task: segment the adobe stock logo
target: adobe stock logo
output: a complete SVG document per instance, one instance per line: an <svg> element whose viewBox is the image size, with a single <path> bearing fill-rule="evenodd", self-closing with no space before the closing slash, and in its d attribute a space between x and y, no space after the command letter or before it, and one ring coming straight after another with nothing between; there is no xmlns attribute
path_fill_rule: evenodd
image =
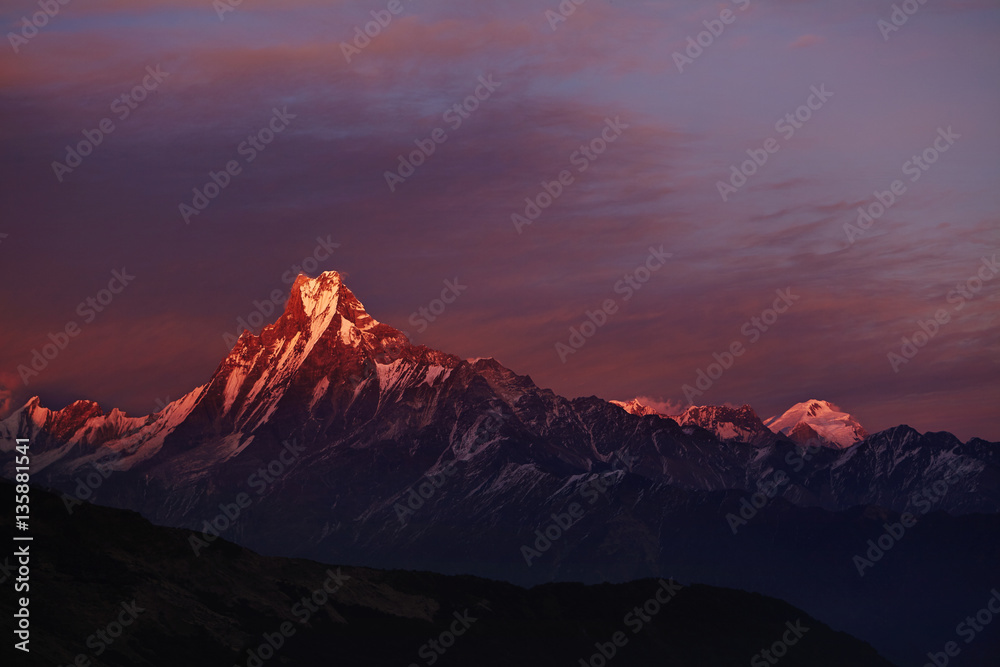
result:
<svg viewBox="0 0 1000 667"><path fill-rule="evenodd" d="M668 580L658 579L658 586L653 595L641 604L636 606L623 617L622 622L625 627L631 630L634 635L638 635L661 611L684 587L672 579ZM578 667L604 667L629 643L629 638L623 629L613 633L607 642L596 642L594 646L596 651L586 658L578 658Z"/></svg>
<svg viewBox="0 0 1000 667"><path fill-rule="evenodd" d="M971 644L979 634L987 630L988 626L992 623L995 617L1000 616L1000 592L996 587L990 590L991 595L982 608L973 615L969 615L956 626L955 633L964 639L965 644ZM951 662L950 658L958 656L962 650L956 641L948 641L941 652L927 652L928 661L922 667L947 667Z"/></svg>
<svg viewBox="0 0 1000 667"><path fill-rule="evenodd" d="M212 7L215 9L220 22L225 20L225 14L231 12L235 12L237 7L239 7L243 2L243 0L213 0Z"/></svg>
<svg viewBox="0 0 1000 667"><path fill-rule="evenodd" d="M775 664L788 653L790 647L795 646L810 628L801 624L801 619L797 619L794 624L790 621L785 624L786 629L781 638L777 640L767 649L761 650L751 660L751 667L765 667Z"/></svg>
<svg viewBox="0 0 1000 667"><path fill-rule="evenodd" d="M298 600L290 609L291 614L295 616L299 624L304 625L329 602L352 577L341 572L339 566L335 572L330 569L325 570L326 578L320 586ZM289 639L296 634L297 629L291 621L284 620L274 631L262 633L260 643L255 639L252 646L245 648L246 660L233 666L238 667L244 664L248 667L261 667L281 650Z"/></svg>
<svg viewBox="0 0 1000 667"><path fill-rule="evenodd" d="M587 340L596 335L597 331L607 323L610 316L618 313L619 305L615 298L606 298L599 309L592 311L586 311L586 319L576 326L569 327L568 344L561 341L555 342L555 351L564 365L569 355L574 354L586 344ZM661 244L658 249L652 246L648 247L649 253L644 262L618 280L613 287L614 293L623 295L622 302L630 300L651 278L653 274L666 264L666 260L672 257L672 253L665 253Z"/></svg>
<svg viewBox="0 0 1000 667"><path fill-rule="evenodd" d="M254 498L245 492L240 492L228 503L218 503L219 512L213 518L203 520L201 533L190 533L188 542L196 556L200 556L200 551L208 547L225 532L235 525L245 510L253 504ZM262 497L270 485L274 484L289 470L293 468L307 448L293 440L283 442L283 448L277 456L249 476L246 481L247 485L256 491L258 497Z"/></svg>
<svg viewBox="0 0 1000 667"><path fill-rule="evenodd" d="M193 195L190 205L182 202L177 206L185 224L190 224L191 218L198 215L210 205L232 181L234 177L242 173L243 168L238 160L233 159L228 161L218 172L208 171L209 180L200 189L196 187L192 189ZM238 145L236 151L249 164L281 133L290 125L290 121L296 118L297 114L289 114L286 106L279 110L275 106L272 110L273 114L267 125L250 135Z"/></svg>
<svg viewBox="0 0 1000 667"><path fill-rule="evenodd" d="M894 373L898 373L902 366L909 363L939 332L942 327L951 321L951 315L945 308L939 308L931 317L917 322L919 328L908 337L903 337L898 352L892 351L887 353L888 362ZM1000 266L995 253L992 258L982 257L980 265L974 275L959 283L947 294L946 301L952 305L955 312L962 311L967 301L972 300L983 289L985 284L1000 274Z"/></svg>
<svg viewBox="0 0 1000 667"><path fill-rule="evenodd" d="M41 10L32 14L30 19L26 16L21 17L22 24L18 34L8 31L7 37L16 55L20 51L20 47L37 35L40 29L48 25L50 19L59 14L63 6L69 4L70 0L38 0L37 5Z"/></svg>
<svg viewBox="0 0 1000 667"><path fill-rule="evenodd" d="M275 288L265 299L252 301L253 310L246 316L237 318L235 331L222 333L222 339L227 350L231 350L244 331L258 332L275 312L281 313L289 297L288 288L281 289ZM328 260L341 244L332 242L331 234L324 238L319 235L316 239L317 243L312 252L297 263L290 266L281 276L282 283L289 286L293 284L296 276L303 272L312 273L317 270L322 263Z"/></svg>
<svg viewBox="0 0 1000 667"><path fill-rule="evenodd" d="M721 378L725 371L733 366L736 358L743 355L747 348L740 340L733 340L726 351L712 353L715 361L703 369L698 367L694 386L685 383L681 388L687 401L687 407L694 405L694 398L701 396L713 386L715 381ZM774 290L777 297L773 302L771 308L766 308L757 316L752 317L741 326L740 332L749 339L750 345L755 343L777 322L779 315L788 311L801 296L792 294L790 286L789 288Z"/></svg>
<svg viewBox="0 0 1000 667"><path fill-rule="evenodd" d="M766 165L771 155L778 152L781 146L775 137L770 137L762 142L761 147L746 149L749 158L738 165L734 163L730 167L730 176L728 181L717 180L716 187L723 202L727 202L730 196L735 193L747 183L750 178ZM797 131L803 128L805 123L813 117L814 112L818 112L834 94L826 89L825 84L810 86L810 93L803 104L777 120L774 125L775 131L781 134L786 141L791 140Z"/></svg>
<svg viewBox="0 0 1000 667"><path fill-rule="evenodd" d="M467 449L460 453L456 451L457 457L444 464L439 470L427 472L420 481L412 485L399 495L399 500L393 504L393 508L401 525L405 525L409 519L413 515L435 496L438 490L442 488L448 480L456 475L458 462L468 460L480 450L493 442L500 432L503 416L498 410L491 409L473 430L474 436Z"/></svg>
<svg viewBox="0 0 1000 667"><path fill-rule="evenodd" d="M732 25L736 20L737 16L729 7L721 10L718 17L710 20L706 19L702 23L706 29L700 32L695 36L688 36L684 53L676 51L671 55L678 70L682 74L685 66L691 64L715 43L716 39L722 35L728 25ZM741 11L745 11L750 6L750 0L731 0L734 4L738 5Z"/></svg>
<svg viewBox="0 0 1000 667"><path fill-rule="evenodd" d="M916 14L919 10L921 5L926 4L927 0L904 0L901 5L893 4L889 22L884 19L880 19L875 23L883 37L883 41L888 41L891 33L897 31L908 22L910 16Z"/></svg>
<svg viewBox="0 0 1000 667"><path fill-rule="evenodd" d="M847 222L843 226L848 242L853 245L855 241L871 228L907 191L907 185L901 180L895 179L885 191L874 190L873 197L877 200L858 207L856 225ZM938 160L942 154L948 151L961 136L954 132L951 125L946 128L937 127L937 134L931 143L919 153L913 155L901 165L902 174L909 176L910 182L917 182Z"/></svg>
<svg viewBox="0 0 1000 667"><path fill-rule="evenodd" d="M515 229L520 235L523 231L523 227L531 225L548 208L575 182L573 174L567 169L563 169L551 182L541 181L542 189L533 197L525 197L525 206L523 216L516 211L511 214L510 218ZM605 124L599 134L570 154L569 161L572 166L576 167L577 173L582 174L607 150L611 143L615 142L630 125L621 121L617 114L613 120L609 117L605 117Z"/></svg>
<svg viewBox="0 0 1000 667"><path fill-rule="evenodd" d="M553 33L558 27L559 23L566 22L571 15L575 13L577 7L584 4L587 0L562 0L557 7L558 12L548 9L543 13Z"/></svg>
<svg viewBox="0 0 1000 667"><path fill-rule="evenodd" d="M459 282L459 278L455 276L454 280L444 280L440 297L430 301L426 307L421 307L410 315L408 321L411 326L417 327L418 334L426 331L429 325L444 313L448 305L453 304L462 293L468 289L468 285L463 285Z"/></svg>
<svg viewBox="0 0 1000 667"><path fill-rule="evenodd" d="M963 475L956 462L951 460L942 478L912 494L907 506L914 505L918 510L917 514L906 510L901 514L897 523L882 523L883 532L877 538L869 539L866 544L867 550L862 554L853 555L852 561L860 577L865 577L865 570L872 567L878 562L904 537L908 530L916 525L921 517L929 513L945 496L953 486L960 484L963 480Z"/></svg>
<svg viewBox="0 0 1000 667"><path fill-rule="evenodd" d="M726 515L727 522L733 534L737 535L738 529L757 516L758 512L764 508L769 502L777 496L780 489L783 485L790 483L791 479L784 470L779 469L774 472L770 481L758 482L758 491L749 497L744 496L741 500L739 516L732 513Z"/></svg>
<svg viewBox="0 0 1000 667"><path fill-rule="evenodd" d="M383 175L390 192L395 192L398 185L405 183L436 151L438 146L448 141L449 137L443 127L437 127L424 138L413 140L415 148L405 155L401 153L397 155L398 163L395 171L385 170ZM498 88L502 87L502 82L496 81L491 73L478 78L478 83L471 93L459 102L452 105L442 113L442 119L453 131L457 131L483 103L489 100Z"/></svg>
<svg viewBox="0 0 1000 667"><path fill-rule="evenodd" d="M354 28L354 36L350 43L342 41L339 45L346 62L350 64L353 57L360 54L366 48L386 29L390 26L396 16L404 12L404 7L401 0L389 0L384 9L370 11L373 20L366 22L363 27L359 25Z"/></svg>
<svg viewBox="0 0 1000 667"><path fill-rule="evenodd" d="M116 465L122 460L122 454L115 452L105 461L96 461L92 463L93 470L87 472L86 476L79 475L74 479L77 483L73 497L63 492L61 497L68 512L71 516L75 506L82 505L93 496L93 495L116 470Z"/></svg>
<svg viewBox="0 0 1000 667"><path fill-rule="evenodd" d="M36 377L48 367L49 363L57 358L61 352L67 348L71 341L83 331L76 319L71 319L63 326L62 330L48 334L49 342L31 350L30 365L18 364L17 371L25 386L29 386L29 381ZM95 321L97 315L105 310L113 301L135 278L123 267L121 271L113 270L106 289L101 289L93 296L88 297L77 305L76 312L82 319L84 324L89 324Z"/></svg>
<svg viewBox="0 0 1000 667"><path fill-rule="evenodd" d="M105 626L94 631L85 641L86 646L93 651L93 656L98 657L105 653L116 640L124 634L126 628L132 625L146 609L137 605L137 601L134 599L130 602L121 602L116 616ZM75 666L92 664L86 653L81 653L76 656L71 664Z"/></svg>
<svg viewBox="0 0 1000 667"><path fill-rule="evenodd" d="M66 152L64 163L54 160L51 165L56 178L61 183L64 179L64 175L71 173L82 164L84 158L92 153L96 147L102 144L105 137L115 131L116 127L111 118L105 117L98 122L94 130L83 129L81 133L84 138L74 146L68 145L64 148ZM171 73L162 71L159 64L155 66L147 66L143 78L127 92L118 96L110 103L109 110L117 115L120 122L126 120L151 93L157 91L160 85Z"/></svg>
<svg viewBox="0 0 1000 667"><path fill-rule="evenodd" d="M520 552L528 567L532 566L533 560L538 559L566 534L566 532L584 518L587 508L577 502L571 502L562 513L550 513L550 521L544 526L536 530L533 535L535 539L531 544L525 543L521 545ZM606 494L611 484L604 481L606 477L619 477L618 472L606 472L597 477L582 484L578 490L579 494L586 498L590 506L594 505L601 496Z"/></svg>

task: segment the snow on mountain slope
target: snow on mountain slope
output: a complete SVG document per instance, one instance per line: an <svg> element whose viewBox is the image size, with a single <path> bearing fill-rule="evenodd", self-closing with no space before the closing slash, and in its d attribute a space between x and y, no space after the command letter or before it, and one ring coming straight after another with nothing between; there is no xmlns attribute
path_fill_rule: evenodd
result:
<svg viewBox="0 0 1000 667"><path fill-rule="evenodd" d="M749 405L744 405L738 408L723 406L691 406L679 415L669 415L661 413L643 403L636 398L629 401L609 401L632 414L639 416L655 415L672 419L683 427L698 427L709 431L721 440L727 441L731 440L754 445L768 444L774 440L774 435L764 424Z"/></svg>
<svg viewBox="0 0 1000 667"><path fill-rule="evenodd" d="M826 445L836 448L845 448L853 445L868 436L867 431L852 416L833 404L826 401L813 399L794 405L781 415L770 418L763 423L772 431L784 435L797 442L804 443L817 438Z"/></svg>
<svg viewBox="0 0 1000 667"><path fill-rule="evenodd" d="M722 440L732 440L755 445L767 444L773 441L773 434L766 427L752 408L746 404L738 408L723 406L691 406L680 415L672 418L682 426L698 426L714 433Z"/></svg>
<svg viewBox="0 0 1000 667"><path fill-rule="evenodd" d="M474 513L490 514L478 493L505 470L533 471L534 481L509 491L518 498L533 484L561 486L567 477L603 475L610 470L627 470L635 483L704 491L756 488L760 478L796 462L790 436L767 429L749 406L695 406L672 418L640 400L610 403L594 397L566 399L488 358L470 360L409 343L400 331L374 320L333 271L314 278L298 276L284 312L257 336L244 331L208 382L154 415L130 418L115 409L106 415L95 402L79 401L58 411L44 409L35 398L0 423L0 448L9 451L15 437L31 437L37 479L53 488L75 489L79 471L98 464L119 471L100 491L106 499L176 525L199 520L195 507L211 511L213 494L238 493L251 473L277 457L288 440L307 448L294 487L296 502L308 500L346 520L404 493L414 481L454 460L466 461L465 487L456 483L449 494L472 493ZM865 430L828 404L811 400L802 415L787 413L791 438L822 433L839 443L809 461L813 476L795 490L797 502L841 509L877 500L889 507L902 507L927 474L936 474L936 458L946 450L965 464L976 461L967 492L951 492L945 506L972 512L997 505L989 491L995 462L989 444L913 435L902 444L874 436L855 448L838 444L858 440ZM466 505L463 495L449 511Z"/></svg>
<svg viewBox="0 0 1000 667"><path fill-rule="evenodd" d="M68 460L67 473L98 463L112 470L126 470L156 454L162 446L164 441L188 416L205 387L198 387L152 416L130 417L116 408L106 415L96 402L79 400L60 410L50 410L40 406L38 397L34 397L22 408L0 422L0 451L11 451L16 437L31 439L33 452L32 471L39 472L64 458Z"/></svg>
<svg viewBox="0 0 1000 667"><path fill-rule="evenodd" d="M225 446L212 447L213 455L223 460L250 444L256 432L289 430L277 424L290 418L301 426L300 408L308 404L311 419L322 424L360 400L363 394L377 392L376 411L413 387L439 384L461 361L456 357L410 344L401 332L372 318L333 270L314 278L298 275L282 315L256 335L245 330L209 381L152 416L129 418L117 409L107 415L92 401L78 401L56 412L40 406L37 396L0 423L3 448L13 447L13 437L31 437L36 455L32 464L39 471L61 460L64 473L98 461L114 470L129 469L156 456L167 441L173 454L195 449L198 442L225 439ZM210 461L180 466L185 471L198 470L200 475Z"/></svg>
<svg viewBox="0 0 1000 667"><path fill-rule="evenodd" d="M664 416L667 415L662 415L654 409L643 404L637 399L637 398L627 401L621 401L613 400L609 401L611 404L619 406L627 412L634 415L639 416L655 415Z"/></svg>

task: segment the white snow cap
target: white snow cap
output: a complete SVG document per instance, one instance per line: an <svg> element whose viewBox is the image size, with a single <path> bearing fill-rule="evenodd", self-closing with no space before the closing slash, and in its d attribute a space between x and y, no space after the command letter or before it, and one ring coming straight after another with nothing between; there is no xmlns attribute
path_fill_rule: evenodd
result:
<svg viewBox="0 0 1000 667"><path fill-rule="evenodd" d="M809 429L831 446L842 448L849 447L866 437L868 433L857 420L834 404L823 400L812 399L793 406L780 416L773 416L763 423L773 432L791 437L795 431L805 432Z"/></svg>

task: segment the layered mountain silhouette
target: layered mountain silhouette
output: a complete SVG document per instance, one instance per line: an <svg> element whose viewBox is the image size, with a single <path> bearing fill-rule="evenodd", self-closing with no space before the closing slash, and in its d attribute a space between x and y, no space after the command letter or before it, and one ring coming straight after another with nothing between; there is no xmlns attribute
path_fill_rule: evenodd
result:
<svg viewBox="0 0 1000 667"><path fill-rule="evenodd" d="M681 426L696 427L707 430L720 440L733 441L754 445L772 444L786 439L775 437L774 433L768 429L749 405L744 405L738 408L726 406L691 406L679 415L669 415L660 413L636 399L625 402L611 400L612 404L618 405L631 414L642 416L653 415L670 418Z"/></svg>
<svg viewBox="0 0 1000 667"><path fill-rule="evenodd" d="M31 498L35 523L32 654L19 658L17 665L128 665L132 667L246 665L345 666L428 664L497 666L573 664L600 652L613 655L615 665L640 666L661 663L726 667L747 662L786 636L792 641L783 664L802 667L829 666L890 667L872 648L781 601L746 592L654 579L611 585L550 584L527 590L510 584L471 577L451 577L424 572L383 571L261 556L224 540L198 557L189 549L189 531L156 527L134 513L84 504L68 515L57 495L36 491ZM98 634L123 614L129 624L119 633ZM0 525L13 529L10 503L0 508ZM2 596L0 611L9 617L15 610L13 596ZM0 482L0 491L10 497L14 485ZM649 606L648 622L634 610Z"/></svg>
<svg viewBox="0 0 1000 667"><path fill-rule="evenodd" d="M693 407L674 419L592 397L566 399L489 359L468 360L409 343L401 332L372 318L334 271L313 278L298 276L283 314L258 335L244 332L209 381L151 416L132 417L85 400L51 411L34 398L0 423L4 449L21 437L32 441L34 481L61 493L68 510L84 500L137 511L155 523L200 531L191 553L218 549L218 536L269 555L365 566L479 575L527 585L565 579L592 583L662 577L749 590L784 599L834 627L868 640L894 661L915 660L954 631L952 618L974 604L1000 563L1000 470L996 443L898 427L870 435L821 400L764 424L750 407ZM865 567L855 560L906 512L921 519L893 548ZM845 445L848 430L861 440Z"/></svg>

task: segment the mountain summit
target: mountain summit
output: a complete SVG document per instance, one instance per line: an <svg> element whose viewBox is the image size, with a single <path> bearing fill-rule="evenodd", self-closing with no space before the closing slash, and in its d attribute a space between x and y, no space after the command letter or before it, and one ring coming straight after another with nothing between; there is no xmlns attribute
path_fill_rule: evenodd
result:
<svg viewBox="0 0 1000 667"><path fill-rule="evenodd" d="M869 435L858 421L835 405L827 401L812 399L793 406L780 416L774 416L763 422L771 431L784 435L797 442L804 444L811 440L819 440L828 446L842 449L853 445Z"/></svg>
<svg viewBox="0 0 1000 667"><path fill-rule="evenodd" d="M752 408L746 404L740 407L720 406L691 406L680 414L672 415L662 413L635 398L628 401L609 401L613 404L636 416L645 416L654 415L671 419L683 427L696 427L707 430L723 441L734 441L756 445L770 444L775 441L774 433L767 428Z"/></svg>
<svg viewBox="0 0 1000 667"><path fill-rule="evenodd" d="M667 416L653 408L642 403L637 397L628 401L620 401L614 400L608 401L612 404L620 407L629 413L638 416L646 416L650 415L659 416Z"/></svg>
<svg viewBox="0 0 1000 667"><path fill-rule="evenodd" d="M284 312L258 335L244 331L207 383L149 416L135 417L82 400L53 412L35 398L0 422L0 452L11 453L18 438L31 440L32 482L59 492L69 513L86 501L130 509L161 525L191 529L191 552L201 554L219 536L267 554L370 567L470 574L531 585L558 579L595 582L669 576L801 600L847 630L872 635L875 622L891 622L907 640L919 622L946 628L954 609L938 607L936 598L957 594L953 579L911 592L915 601L935 600L934 617L910 599L885 598L850 566L854 554L898 512L912 511L914 495L946 485L923 505L940 514L981 514L956 543L957 526L928 519L921 540L955 545L949 554L930 548L902 571L929 582L940 572L963 571L962 589L977 592L994 567L979 541L993 537L1000 498L995 444L897 426L846 447L864 432L849 416L821 400L803 403L765 427L750 407L694 406L677 417L635 414L594 396L566 399L490 359L467 360L408 342L401 332L370 317L336 272L297 277ZM819 435L835 444L806 456L781 430ZM828 581L798 567L806 560L837 575ZM829 600L845 594L860 603L831 608ZM13 455L0 468L7 479L16 475ZM857 609L878 609L878 616L858 617ZM854 508L879 507L871 517Z"/></svg>
<svg viewBox="0 0 1000 667"><path fill-rule="evenodd" d="M773 435L766 427L750 405L745 404L739 407L719 406L691 406L680 415L672 418L682 426L698 426L712 432L721 440L733 440L754 445L770 444L773 440Z"/></svg>

